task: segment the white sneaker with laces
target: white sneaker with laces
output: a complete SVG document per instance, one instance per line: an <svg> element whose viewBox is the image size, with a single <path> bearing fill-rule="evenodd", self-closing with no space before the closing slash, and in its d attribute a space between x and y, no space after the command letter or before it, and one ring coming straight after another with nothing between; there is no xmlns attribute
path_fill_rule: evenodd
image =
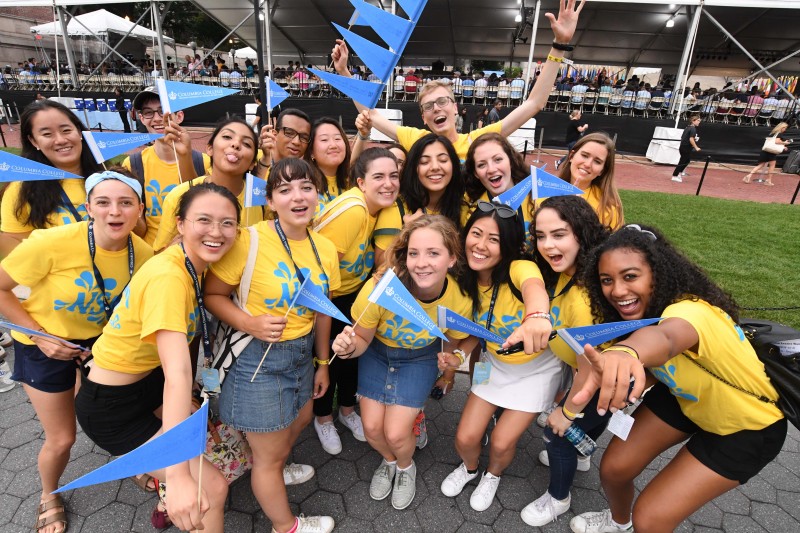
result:
<svg viewBox="0 0 800 533"><path fill-rule="evenodd" d="M591 458L578 454L577 471L586 472L590 470L591 466ZM549 460L549 456L547 450L543 450L539 453L538 458L541 464L545 466L550 466Z"/></svg>
<svg viewBox="0 0 800 533"><path fill-rule="evenodd" d="M324 451L332 455L336 455L342 452L342 446L340 438L333 422L331 421L320 424L315 416L314 418L314 427Z"/></svg>
<svg viewBox="0 0 800 533"><path fill-rule="evenodd" d="M296 533L330 533L334 530L335 523L332 517L326 516L312 516L306 517L301 514L298 518L298 523Z"/></svg>
<svg viewBox="0 0 800 533"><path fill-rule="evenodd" d="M544 428L547 426L547 420L551 414L558 405L559 404L553 401L552 405L539 414L536 420L537 426Z"/></svg>
<svg viewBox="0 0 800 533"><path fill-rule="evenodd" d="M501 478L493 475L487 471L481 478L479 484L470 497L470 505L473 510L480 512L484 511L490 507L495 496Z"/></svg>
<svg viewBox="0 0 800 533"><path fill-rule="evenodd" d="M306 482L314 477L315 471L313 467L309 465L292 463L286 465L283 470L283 477L285 485L289 486L292 485L298 485Z"/></svg>
<svg viewBox="0 0 800 533"><path fill-rule="evenodd" d="M610 509L606 509L598 512L587 512L574 517L570 522L570 527L574 533L633 533L633 527L631 526L624 528L613 522Z"/></svg>
<svg viewBox="0 0 800 533"><path fill-rule="evenodd" d="M462 463L444 479L441 485L441 490L444 495L450 497L454 497L461 493L466 484L478 476L478 471L473 474L468 472L464 463Z"/></svg>
<svg viewBox="0 0 800 533"><path fill-rule="evenodd" d="M683 181L681 176L679 175L677 176L672 176L671 181L677 182L681 182Z"/></svg>
<svg viewBox="0 0 800 533"><path fill-rule="evenodd" d="M351 431L355 439L366 443L366 436L365 438L361 417L354 411L347 415L343 415L340 410L338 417L338 419L345 427ZM341 450L341 442L340 444L340 452Z"/></svg>
<svg viewBox="0 0 800 533"><path fill-rule="evenodd" d="M551 522L555 521L557 517L569 510L571 501L571 494L564 500L557 500L550 495L549 492L545 492L541 497L526 506L521 513L521 518L526 524L537 527L543 526Z"/></svg>
<svg viewBox="0 0 800 533"><path fill-rule="evenodd" d="M0 347L8 347L12 345L13 344L13 340L11 336L8 332L3 332L1 333L0 334Z"/></svg>
<svg viewBox="0 0 800 533"><path fill-rule="evenodd" d="M0 359L0 393L9 391L15 387L16 383L15 381L11 380L11 376L12 372L8 364L5 359ZM0 347L0 351L3 351L2 347Z"/></svg>

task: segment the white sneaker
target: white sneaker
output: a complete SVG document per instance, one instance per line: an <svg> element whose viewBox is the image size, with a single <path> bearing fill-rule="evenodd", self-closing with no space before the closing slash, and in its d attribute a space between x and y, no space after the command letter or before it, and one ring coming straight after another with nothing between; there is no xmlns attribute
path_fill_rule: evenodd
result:
<svg viewBox="0 0 800 533"><path fill-rule="evenodd" d="M623 532L621 533L633 532L633 527L631 526L624 528L613 522L610 509L606 509L598 512L587 512L574 517L570 522L570 527L574 533L614 533Z"/></svg>
<svg viewBox="0 0 800 533"><path fill-rule="evenodd" d="M681 172L680 176L681 175L683 177L689 177L689 174L685 172Z"/></svg>
<svg viewBox="0 0 800 533"><path fill-rule="evenodd" d="M683 181L681 176L679 175L677 176L672 176L671 181L677 182L681 182Z"/></svg>
<svg viewBox="0 0 800 533"><path fill-rule="evenodd" d="M552 405L539 414L536 420L537 426L544 428L547 426L547 420L549 416L559 404L553 401Z"/></svg>
<svg viewBox="0 0 800 533"><path fill-rule="evenodd" d="M392 506L397 510L402 510L408 507L413 501L416 491L416 467L413 461L408 469L404 470L397 469L395 476L391 500Z"/></svg>
<svg viewBox="0 0 800 533"><path fill-rule="evenodd" d="M8 332L3 332L1 333L0 334L0 347L8 347L12 345L13 344L13 340L11 336Z"/></svg>
<svg viewBox="0 0 800 533"><path fill-rule="evenodd" d="M470 505L473 510L480 512L484 511L490 507L495 496L501 478L493 475L487 471L481 478L477 487L470 497Z"/></svg>
<svg viewBox="0 0 800 533"><path fill-rule="evenodd" d="M323 448L328 454L335 455L341 453L342 449L341 441L333 422L331 421L320 424L315 416L314 418L314 427Z"/></svg>
<svg viewBox="0 0 800 533"><path fill-rule="evenodd" d="M11 380L11 376L12 372L8 364L4 359L0 359L0 393L9 391L15 387L16 383L15 381ZM3 350L1 346L0 350Z"/></svg>
<svg viewBox="0 0 800 533"><path fill-rule="evenodd" d="M541 497L526 506L521 512L521 518L526 524L537 527L545 525L557 519L557 517L569 510L571 501L571 494L564 500L557 500L550 495L549 492L545 492Z"/></svg>
<svg viewBox="0 0 800 533"><path fill-rule="evenodd" d="M354 411L347 415L343 415L340 410L338 417L338 420L348 429L351 431L355 439L366 443L366 436L365 438L361 417ZM341 443L339 443L339 449L341 452Z"/></svg>
<svg viewBox="0 0 800 533"><path fill-rule="evenodd" d="M369 493L371 498L378 501L385 499L392 491L394 478L396 473L396 463L388 464L384 458L379 466L374 472L370 485Z"/></svg>
<svg viewBox="0 0 800 533"><path fill-rule="evenodd" d="M315 471L313 467L309 465L292 463L286 465L283 470L283 477L285 485L289 486L292 485L298 485L306 482L314 477Z"/></svg>
<svg viewBox="0 0 800 533"><path fill-rule="evenodd" d="M462 463L444 479L441 485L441 490L444 495L450 497L454 497L461 493L466 484L478 476L478 471L473 474L468 472L464 463Z"/></svg>
<svg viewBox="0 0 800 533"><path fill-rule="evenodd" d="M590 470L591 466L591 458L578 454L577 470L582 472L586 472ZM545 466L550 466L549 460L549 456L547 450L543 450L539 453L538 458L541 464Z"/></svg>
<svg viewBox="0 0 800 533"><path fill-rule="evenodd" d="M306 517L303 515L298 516L298 523L296 533L330 533L334 530L335 523L332 517L326 516L312 516Z"/></svg>

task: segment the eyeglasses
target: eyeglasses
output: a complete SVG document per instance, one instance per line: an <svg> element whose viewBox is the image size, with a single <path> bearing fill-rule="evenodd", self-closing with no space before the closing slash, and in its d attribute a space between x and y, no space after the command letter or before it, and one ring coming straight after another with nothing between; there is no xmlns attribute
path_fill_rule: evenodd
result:
<svg viewBox="0 0 800 533"><path fill-rule="evenodd" d="M157 114L162 117L164 116L164 111L160 108L155 110L151 109L143 109L138 112L144 118L149 120L153 118L155 114Z"/></svg>
<svg viewBox="0 0 800 533"><path fill-rule="evenodd" d="M514 209L504 204L495 203L495 202L478 201L477 207L482 213L496 212L500 218L507 219L515 217L517 213Z"/></svg>
<svg viewBox="0 0 800 533"><path fill-rule="evenodd" d="M646 235L650 240L655 241L657 240L657 236L651 231L642 229L640 225L636 224L629 224L625 226L624 225L624 229L631 229L636 230Z"/></svg>
<svg viewBox="0 0 800 533"><path fill-rule="evenodd" d="M194 230L199 234L204 235L210 233L214 227L218 227L221 234L227 236L235 235L239 227L237 222L232 219L227 219L220 221L214 221L209 218L203 217L198 217L196 220L184 219L193 224Z"/></svg>
<svg viewBox="0 0 800 533"><path fill-rule="evenodd" d="M420 104L420 108L425 112L430 112L436 104L439 108L443 108L450 103L454 103L454 98L442 96L434 100Z"/></svg>
<svg viewBox="0 0 800 533"><path fill-rule="evenodd" d="M279 129L289 140L293 140L295 137L299 137L300 142L304 144L310 144L310 135L301 133L291 128L287 127L283 127Z"/></svg>

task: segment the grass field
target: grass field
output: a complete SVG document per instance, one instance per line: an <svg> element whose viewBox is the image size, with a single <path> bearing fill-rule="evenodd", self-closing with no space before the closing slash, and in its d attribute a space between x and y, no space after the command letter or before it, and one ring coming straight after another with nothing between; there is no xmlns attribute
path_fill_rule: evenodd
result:
<svg viewBox="0 0 800 533"><path fill-rule="evenodd" d="M646 223L657 227L690 258L702 266L714 280L732 294L742 308L800 306L800 285L797 281L800 237L800 210L799 206L724 200L713 198L630 191L621 191L626 223ZM743 309L740 316L774 320L800 329L800 310L768 311Z"/></svg>

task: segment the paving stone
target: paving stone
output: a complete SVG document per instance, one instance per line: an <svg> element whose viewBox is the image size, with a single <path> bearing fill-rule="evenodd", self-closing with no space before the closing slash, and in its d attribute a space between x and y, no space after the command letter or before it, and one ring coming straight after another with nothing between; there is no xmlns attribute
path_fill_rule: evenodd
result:
<svg viewBox="0 0 800 533"><path fill-rule="evenodd" d="M117 501L136 507L143 505L144 503L152 500L154 505L157 498L156 493L144 491L129 478L127 478L120 481L120 486L117 495Z"/></svg>
<svg viewBox="0 0 800 533"><path fill-rule="evenodd" d="M492 525L503 510L503 508L496 496L489 508L482 512L478 512L472 509L470 505L470 498L472 494L477 486L477 479L472 482L457 496L453 499L457 505L459 510L465 521L472 523Z"/></svg>
<svg viewBox="0 0 800 533"><path fill-rule="evenodd" d="M314 438L310 438L299 444L294 447L292 462L312 465L317 471L333 457L323 450L318 438Z"/></svg>
<svg viewBox="0 0 800 533"><path fill-rule="evenodd" d="M457 531L457 533L494 533L495 530L490 526L481 524L476 524L468 522L464 522Z"/></svg>
<svg viewBox="0 0 800 533"><path fill-rule="evenodd" d="M119 490L120 482L110 482L101 484L89 486L75 490L69 502L69 507L71 511L79 515L87 517L91 516L115 501ZM132 523L133 513L131 513L131 521ZM93 470L87 468L87 472Z"/></svg>
<svg viewBox="0 0 800 533"><path fill-rule="evenodd" d="M723 511L726 515L731 514L749 515L751 510L750 506L751 502L741 491L739 487L720 496L713 501L714 504Z"/></svg>
<svg viewBox="0 0 800 533"><path fill-rule="evenodd" d="M386 502L390 497L384 500L380 501L373 500L369 494L369 482L363 481L359 481L343 494L345 509L347 517L352 517L371 522L386 510Z"/></svg>
<svg viewBox="0 0 800 533"><path fill-rule="evenodd" d="M531 527L523 522L518 511L505 509L494 523L494 530L498 532L519 533L531 531Z"/></svg>
<svg viewBox="0 0 800 533"><path fill-rule="evenodd" d="M118 502L114 502L87 517L83 527L86 532L101 533L118 533L122 531L129 531L133 523L135 512L135 508Z"/></svg>
<svg viewBox="0 0 800 533"><path fill-rule="evenodd" d="M800 478L792 472L777 462L772 462L765 466L759 477L768 481L769 484L778 490L791 491L795 492L800 491Z"/></svg>
<svg viewBox="0 0 800 533"><path fill-rule="evenodd" d="M43 431L38 421L39 420L31 419L14 426L9 430L3 432L0 436L0 447L11 449L18 447L37 439L42 435Z"/></svg>
<svg viewBox="0 0 800 533"><path fill-rule="evenodd" d="M224 530L234 532L245 532L252 531L253 525L253 517L248 514L235 511L226 511L224 518Z"/></svg>
<svg viewBox="0 0 800 533"><path fill-rule="evenodd" d="M775 505L765 504L754 502L752 506L752 510L751 517L764 528L771 532L782 531L800 531L800 523L783 509Z"/></svg>
<svg viewBox="0 0 800 533"><path fill-rule="evenodd" d="M693 524L713 528L720 528L722 525L723 514L722 510L713 503L709 503L690 516L688 520Z"/></svg>
<svg viewBox="0 0 800 533"><path fill-rule="evenodd" d="M777 492L774 487L772 487L766 479L757 476L749 480L746 484L739 487L744 495L754 502L771 503L776 503L777 497Z"/></svg>
<svg viewBox="0 0 800 533"><path fill-rule="evenodd" d="M17 472L31 468L37 468L38 455L44 442L43 440L37 439L14 448L9 451L2 463L2 468L13 472Z"/></svg>
<svg viewBox="0 0 800 533"><path fill-rule="evenodd" d="M336 522L335 529L336 533L372 533L374 530L371 523L351 516L349 516L340 522Z"/></svg>
<svg viewBox="0 0 800 533"><path fill-rule="evenodd" d="M317 474L310 480L304 483L297 485L286 486L288 500L290 503L299 504L313 494L319 487L319 478ZM251 484L248 477L248 481L242 480L249 492L251 489Z"/></svg>
<svg viewBox="0 0 800 533"><path fill-rule="evenodd" d="M28 469L16 474L13 480L6 490L7 493L24 499L32 495L41 493L42 488L37 469Z"/></svg>
<svg viewBox="0 0 800 533"><path fill-rule="evenodd" d="M456 434L459 419L460 418L453 413L449 412L444 412L434 420L430 421L429 424L433 424L439 432L440 434L448 436L452 439Z"/></svg>
<svg viewBox="0 0 800 533"><path fill-rule="evenodd" d="M408 509L401 511L397 511L389 505L384 512L373 521L373 527L375 531L384 532L416 532L421 531L421 525L414 512L410 512Z"/></svg>
<svg viewBox="0 0 800 533"><path fill-rule="evenodd" d="M723 520L723 530L727 533L767 533L768 531L761 526L754 520L748 516L726 515Z"/></svg>
<svg viewBox="0 0 800 533"><path fill-rule="evenodd" d="M3 415L0 419L0 428L5 429L12 428L29 420L33 420L35 416L35 412L31 404L26 402L11 406L3 410Z"/></svg>
<svg viewBox="0 0 800 533"><path fill-rule="evenodd" d="M343 496L336 493L318 490L307 499L299 505L301 512L307 516L315 516L317 515L330 516L337 522L343 520L346 516Z"/></svg>
<svg viewBox="0 0 800 533"><path fill-rule="evenodd" d="M9 485L15 477L15 472L8 470L6 470L0 467L0 494L5 493ZM1 519L0 523L2 523Z"/></svg>
<svg viewBox="0 0 800 533"><path fill-rule="evenodd" d="M417 508L415 512L424 532L431 532L454 533L459 527L464 520L457 506L453 500L444 496L438 496L434 495L426 498Z"/></svg>
<svg viewBox="0 0 800 533"><path fill-rule="evenodd" d="M355 464L351 462L341 459L333 459L324 465L317 473L316 478L321 489L342 494L350 487L354 484L357 478Z"/></svg>
<svg viewBox="0 0 800 533"><path fill-rule="evenodd" d="M534 490L530 483L524 479L507 476L503 480L498 488L496 497L505 509L513 510L518 512L533 499Z"/></svg>
<svg viewBox="0 0 800 533"><path fill-rule="evenodd" d="M24 499L8 494L0 494L0 523L6 523L11 521L14 515Z"/></svg>
<svg viewBox="0 0 800 533"><path fill-rule="evenodd" d="M460 414L463 410L465 402L466 404L467 393L459 390L454 390L447 393L439 402L444 411Z"/></svg>
<svg viewBox="0 0 800 533"><path fill-rule="evenodd" d="M426 420L432 420L437 418L440 414L444 412L442 405L440 400L436 400L432 398L428 398L425 405L424 409Z"/></svg>

